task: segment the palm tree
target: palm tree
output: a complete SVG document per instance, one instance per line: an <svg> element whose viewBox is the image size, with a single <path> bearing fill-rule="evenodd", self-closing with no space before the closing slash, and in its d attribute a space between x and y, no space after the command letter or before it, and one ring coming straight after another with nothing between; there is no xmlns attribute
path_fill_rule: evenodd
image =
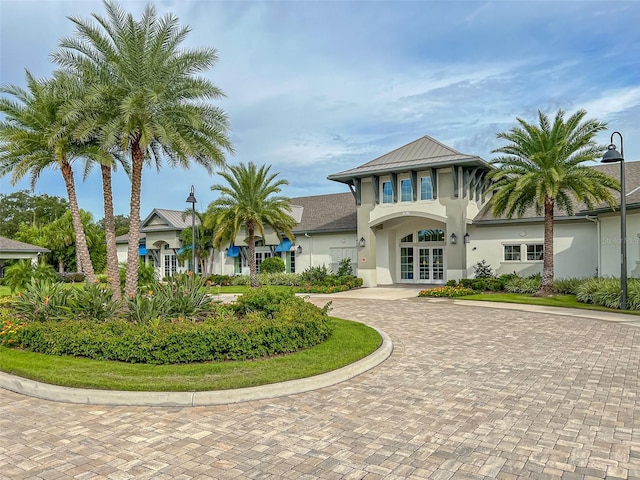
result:
<svg viewBox="0 0 640 480"><path fill-rule="evenodd" d="M228 119L223 111L207 102L225 96L211 81L195 75L214 66L217 60L216 49L179 49L191 29L180 26L172 13L158 19L153 5L147 5L139 21L111 1L104 1L107 16L91 15L97 24L89 20L71 17L76 28L75 37L63 38L52 57L57 64L79 76L90 79L90 87L83 108L77 109L75 117L69 120L80 126L76 131L85 131L81 139L97 137L105 149L117 148L131 157L131 185L129 241L125 293L130 296L136 292L138 271L138 238L140 226L140 204L142 169L152 160L159 169L164 158L173 166L188 168L192 160L212 173L215 166L225 166L224 151L233 152L228 135Z"/></svg>
<svg viewBox="0 0 640 480"><path fill-rule="evenodd" d="M573 216L575 201L582 201L590 208L603 201L615 208L616 202L611 190L620 190L618 180L581 163L600 158L605 148L595 143L594 136L606 128L606 124L592 119L583 121L587 111L581 110L572 115L565 121L563 110L559 110L553 122L542 112L538 112L538 126L517 118L519 125L506 132L497 133L497 137L507 141L507 145L497 148L492 152L502 154L491 162L498 167L488 175L495 182L490 186L494 193L489 202L495 215L505 215L510 219L515 215L522 217L529 208L534 208L538 216L544 211L544 248L542 281L539 296L553 293L554 266L553 243L554 209L558 208Z"/></svg>
<svg viewBox="0 0 640 480"><path fill-rule="evenodd" d="M72 162L77 159L98 154L92 146L74 141L66 128L61 115L62 108L69 99L79 95L80 84L73 77L58 73L53 79L45 80L36 79L27 70L26 74L27 90L11 85L0 87L0 92L13 96L15 100L4 97L0 99L0 110L5 116L4 121L0 122L0 176L10 173L13 186L28 173L31 177L31 189L35 188L37 181L44 170L52 167L59 169L65 182L76 240L78 270L84 272L88 281L95 282L95 276L80 215L77 199Z"/></svg>
<svg viewBox="0 0 640 480"><path fill-rule="evenodd" d="M243 227L248 238L251 287L257 287L258 283L255 253L255 238L256 232L264 238L264 228L269 225L281 239L284 236L293 241L294 237L291 230L297 224L291 215L288 197L274 195L281 192L281 186L289 183L283 179L275 180L278 174L269 174L270 166L262 166L258 168L251 161L246 167L243 163L229 167L230 172L219 173L227 182L229 186L215 185L210 188L219 192L223 195L208 206L205 227L215 228L214 245L219 249L223 243L232 243Z"/></svg>

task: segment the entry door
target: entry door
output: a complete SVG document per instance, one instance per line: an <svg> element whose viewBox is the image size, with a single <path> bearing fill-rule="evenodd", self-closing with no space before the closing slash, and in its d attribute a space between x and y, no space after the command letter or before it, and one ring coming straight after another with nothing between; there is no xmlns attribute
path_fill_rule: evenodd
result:
<svg viewBox="0 0 640 480"><path fill-rule="evenodd" d="M400 247L400 264L401 282L412 283L442 283L444 279L444 248L440 247Z"/></svg>

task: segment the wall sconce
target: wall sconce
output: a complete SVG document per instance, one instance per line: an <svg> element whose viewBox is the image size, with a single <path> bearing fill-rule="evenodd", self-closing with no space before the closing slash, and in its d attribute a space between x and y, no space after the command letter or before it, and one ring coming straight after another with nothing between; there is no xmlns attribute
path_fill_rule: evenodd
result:
<svg viewBox="0 0 640 480"><path fill-rule="evenodd" d="M298 255L300 255L302 253L302 249L301 245L298 245L296 250Z"/></svg>
<svg viewBox="0 0 640 480"><path fill-rule="evenodd" d="M359 244L359 247L364 248L366 246L366 242L364 238L365 237L361 237L358 244Z"/></svg>
<svg viewBox="0 0 640 480"><path fill-rule="evenodd" d="M470 237L469 233L465 233L464 237L463 238L464 243L466 244L470 243Z"/></svg>
<svg viewBox="0 0 640 480"><path fill-rule="evenodd" d="M452 233L450 236L450 244L455 245L457 242L457 237L455 233Z"/></svg>

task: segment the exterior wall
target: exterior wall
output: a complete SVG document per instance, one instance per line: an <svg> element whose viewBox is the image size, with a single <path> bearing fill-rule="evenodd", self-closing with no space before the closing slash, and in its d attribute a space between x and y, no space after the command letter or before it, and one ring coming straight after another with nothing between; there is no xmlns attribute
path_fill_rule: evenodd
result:
<svg viewBox="0 0 640 480"><path fill-rule="evenodd" d="M621 230L620 217L617 212L602 215L598 217L600 230L599 242L601 247L601 258L599 268L600 276L620 277L621 269ZM640 212L633 210L627 211L626 221L627 252L627 271L628 277L640 278Z"/></svg>
<svg viewBox="0 0 640 480"><path fill-rule="evenodd" d="M419 200L419 190L417 201L401 201L401 192L400 187L402 179L407 178L409 174L397 174L398 202L394 203L383 203L383 182L392 181L391 175L379 176L379 204L375 203L375 184L371 178L362 179L362 188L361 193L362 205L358 207L358 236L365 239L366 247L361 249L359 260L359 275L363 280L365 286L374 286L378 284L391 284L400 282L399 241L407 234L423 229L440 229L445 231L445 240L444 244L446 272L442 282L451 279L459 279L467 276L467 250L464 245L464 236L472 219L479 211L483 203L482 199L465 191L462 180L463 176L461 167L456 167L460 181L455 192L453 167L437 170L437 194L434 200ZM421 177L430 175L430 171L419 171L417 173L418 185ZM457 238L457 244L451 244L450 239L452 232Z"/></svg>
<svg viewBox="0 0 640 480"><path fill-rule="evenodd" d="M469 226L470 242L463 246L467 251L468 264L466 274L468 278L473 278L474 274L473 266L484 259L489 264L497 275L507 274L515 272L522 276L526 276L542 272L543 260L526 261L526 248L523 246L522 261L504 261L504 245L543 244L544 227L542 222L534 223L514 223L505 225ZM598 263L598 241L596 224L586 220L556 222L554 226L554 270L555 278L584 277L595 276Z"/></svg>

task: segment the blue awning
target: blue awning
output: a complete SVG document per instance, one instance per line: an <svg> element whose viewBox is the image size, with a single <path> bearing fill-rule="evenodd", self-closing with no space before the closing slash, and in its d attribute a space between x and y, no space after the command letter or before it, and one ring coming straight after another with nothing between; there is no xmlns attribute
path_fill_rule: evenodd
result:
<svg viewBox="0 0 640 480"><path fill-rule="evenodd" d="M227 257L238 257L240 253L240 247L238 246L230 246L227 252Z"/></svg>
<svg viewBox="0 0 640 480"><path fill-rule="evenodd" d="M138 252L139 256L143 256L147 254L148 252L147 248L143 246L139 246Z"/></svg>
<svg viewBox="0 0 640 480"><path fill-rule="evenodd" d="M290 251L292 244L292 242L286 238L284 238L275 249L275 252L286 252Z"/></svg>

